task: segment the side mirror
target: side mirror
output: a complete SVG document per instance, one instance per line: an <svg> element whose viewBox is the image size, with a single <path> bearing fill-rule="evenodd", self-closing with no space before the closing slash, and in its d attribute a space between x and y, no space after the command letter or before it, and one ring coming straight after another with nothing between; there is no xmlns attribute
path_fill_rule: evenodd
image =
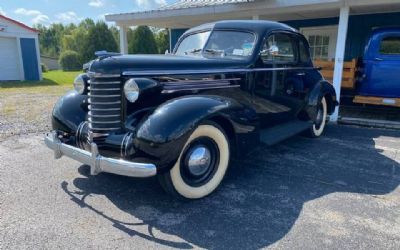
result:
<svg viewBox="0 0 400 250"><path fill-rule="evenodd" d="M165 52L165 56L166 55L170 54L168 48Z"/></svg>

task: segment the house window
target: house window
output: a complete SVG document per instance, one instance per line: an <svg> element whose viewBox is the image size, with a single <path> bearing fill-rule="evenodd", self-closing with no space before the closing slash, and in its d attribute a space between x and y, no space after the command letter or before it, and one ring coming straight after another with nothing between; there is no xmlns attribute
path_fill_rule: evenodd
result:
<svg viewBox="0 0 400 250"><path fill-rule="evenodd" d="M328 60L329 58L329 47L330 37L326 35L311 35L309 37L310 51L312 59L319 59Z"/></svg>
<svg viewBox="0 0 400 250"><path fill-rule="evenodd" d="M310 47L310 52L312 60L333 60L335 56L336 48L337 37L338 27L336 26L319 26L317 27L305 27L300 29L301 33L306 37L309 43Z"/></svg>
<svg viewBox="0 0 400 250"><path fill-rule="evenodd" d="M391 55L400 55L400 37L387 37L383 39L380 46L380 54Z"/></svg>

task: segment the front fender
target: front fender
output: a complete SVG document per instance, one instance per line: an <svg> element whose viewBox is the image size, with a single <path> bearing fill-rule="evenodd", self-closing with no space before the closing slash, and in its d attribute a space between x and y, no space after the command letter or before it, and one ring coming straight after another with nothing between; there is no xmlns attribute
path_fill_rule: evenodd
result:
<svg viewBox="0 0 400 250"><path fill-rule="evenodd" d="M240 106L236 102L231 99L218 96L186 96L180 98L174 99L167 102L159 107L149 116L140 123L137 130L135 141L135 147L157 161L160 168L170 168L176 161L185 143L193 130L203 121L214 116L228 111Z"/></svg>
<svg viewBox="0 0 400 250"><path fill-rule="evenodd" d="M60 98L55 105L52 114L52 126L54 130L62 131L74 135L80 123L85 120L88 110L87 111L88 106L87 102L88 96L78 94L76 91L72 90Z"/></svg>

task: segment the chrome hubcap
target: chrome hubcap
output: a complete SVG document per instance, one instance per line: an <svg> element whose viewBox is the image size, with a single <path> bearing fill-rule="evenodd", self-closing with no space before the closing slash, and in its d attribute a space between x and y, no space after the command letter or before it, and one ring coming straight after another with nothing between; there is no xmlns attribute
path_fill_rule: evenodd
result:
<svg viewBox="0 0 400 250"><path fill-rule="evenodd" d="M203 146L198 146L190 151L189 153L188 166L188 168L191 174L198 176L202 175L206 173L210 165L211 159L211 155L210 150Z"/></svg>

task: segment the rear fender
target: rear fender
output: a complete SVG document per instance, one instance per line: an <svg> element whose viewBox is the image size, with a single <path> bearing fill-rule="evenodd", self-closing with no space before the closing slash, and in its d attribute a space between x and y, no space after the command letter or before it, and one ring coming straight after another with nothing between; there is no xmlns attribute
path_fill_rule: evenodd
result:
<svg viewBox="0 0 400 250"><path fill-rule="evenodd" d="M317 112L317 107L319 102L321 98L325 96L329 96L330 99L326 100L328 103L328 111L327 109L328 114L332 114L334 112L335 108L337 105L336 93L334 88L333 87L329 82L325 81L319 81L310 92L307 102L307 112L309 115L310 119L315 119Z"/></svg>

